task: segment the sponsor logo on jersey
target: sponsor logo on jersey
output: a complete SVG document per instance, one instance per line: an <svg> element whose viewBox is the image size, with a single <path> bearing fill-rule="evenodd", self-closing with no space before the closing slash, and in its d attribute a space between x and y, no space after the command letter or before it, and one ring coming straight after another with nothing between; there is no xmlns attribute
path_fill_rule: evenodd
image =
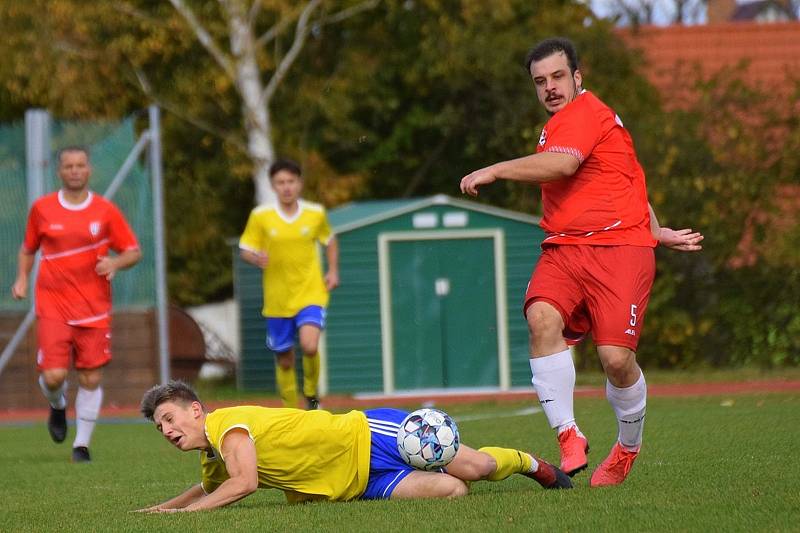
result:
<svg viewBox="0 0 800 533"><path fill-rule="evenodd" d="M547 136L546 129L543 129L540 136L538 144L540 145L538 146L543 146L545 145Z"/></svg>
<svg viewBox="0 0 800 533"><path fill-rule="evenodd" d="M555 401L552 399L542 399L544 400L540 400L540 404L544 404L549 403Z"/></svg>
<svg viewBox="0 0 800 533"><path fill-rule="evenodd" d="M635 330L631 329L627 329L624 333L632 336L636 336L636 334Z"/></svg>
<svg viewBox="0 0 800 533"><path fill-rule="evenodd" d="M277 229L273 228L271 228L270 231L270 236L274 237L277 236L278 232Z"/></svg>
<svg viewBox="0 0 800 533"><path fill-rule="evenodd" d="M89 224L89 230L91 235L95 237L99 234L101 225L99 221L94 221Z"/></svg>

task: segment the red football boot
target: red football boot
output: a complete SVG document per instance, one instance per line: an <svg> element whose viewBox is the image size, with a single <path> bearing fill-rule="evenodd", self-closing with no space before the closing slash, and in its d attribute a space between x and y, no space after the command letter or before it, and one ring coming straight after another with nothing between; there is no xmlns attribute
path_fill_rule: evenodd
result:
<svg viewBox="0 0 800 533"><path fill-rule="evenodd" d="M586 468L588 464L587 455L589 451L589 445L586 438L578 434L575 427L572 427L558 434L558 439L561 452L561 460L560 469L568 475L573 476L582 470Z"/></svg>
<svg viewBox="0 0 800 533"><path fill-rule="evenodd" d="M612 449L609 455L598 467L591 476L590 483L591 487L607 486L620 484L626 479L639 452L629 451L625 449L617 442Z"/></svg>

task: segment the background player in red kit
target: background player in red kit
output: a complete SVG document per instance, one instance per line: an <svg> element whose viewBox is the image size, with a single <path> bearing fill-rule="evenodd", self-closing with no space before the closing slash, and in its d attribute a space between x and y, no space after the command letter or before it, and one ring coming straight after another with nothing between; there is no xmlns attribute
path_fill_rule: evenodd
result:
<svg viewBox="0 0 800 533"><path fill-rule="evenodd" d="M635 355L655 273L654 248L659 242L670 248L687 251L699 250L703 236L688 229L677 231L660 227L648 202L644 173L637 159L631 137L614 111L582 87L582 76L573 44L562 38L544 40L531 50L526 60L540 102L551 117L543 129L535 154L491 165L465 176L460 182L462 192L477 196L478 187L502 179L540 184L542 191L543 215L541 225L546 233L542 255L532 275L525 297L524 310L530 332L532 382L550 424L557 431L561 452L561 469L571 476L587 467L588 441L576 424L573 408L575 370L568 344L578 343L590 330L607 377L606 395L618 419L618 438L609 455L591 475L591 486L616 485L625 480L641 447L646 401L646 384Z"/></svg>
<svg viewBox="0 0 800 533"><path fill-rule="evenodd" d="M88 446L102 402L102 367L111 360L110 343L111 280L118 270L129 268L140 260L141 254L136 237L122 214L115 205L88 189L91 170L88 151L80 147L70 147L61 151L58 158L58 174L62 182L62 188L35 201L29 213L24 241L18 255L18 275L12 287L12 296L17 299L26 298L29 278L37 249L41 254L35 296L39 348L37 358L40 386L51 407L48 428L55 443L66 439L66 378L71 356L78 374L79 386L76 398L76 435L73 445L72 460L77 463L90 461ZM111 249L119 255L108 255Z"/></svg>

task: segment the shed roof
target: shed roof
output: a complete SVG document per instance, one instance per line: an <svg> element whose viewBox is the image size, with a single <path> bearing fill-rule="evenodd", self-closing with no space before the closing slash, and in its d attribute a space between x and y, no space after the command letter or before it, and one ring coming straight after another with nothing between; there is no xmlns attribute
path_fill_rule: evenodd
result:
<svg viewBox="0 0 800 533"><path fill-rule="evenodd" d="M480 212L499 217L531 224L539 224L540 218L526 214L473 202L453 198L443 194L423 198L384 200L373 200L352 202L328 211L329 222L336 233L340 234L414 211L437 205L445 205Z"/></svg>

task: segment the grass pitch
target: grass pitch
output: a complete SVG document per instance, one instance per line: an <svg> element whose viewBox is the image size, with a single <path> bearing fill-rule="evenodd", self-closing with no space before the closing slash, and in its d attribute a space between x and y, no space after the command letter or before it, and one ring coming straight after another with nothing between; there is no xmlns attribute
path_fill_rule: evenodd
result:
<svg viewBox="0 0 800 533"><path fill-rule="evenodd" d="M644 448L627 482L618 488L588 489L588 471L577 474L573 491L545 491L521 475L499 483L475 482L470 496L452 501L435 500L322 503L297 506L286 505L280 492L265 489L228 508L210 512L148 516L130 511L167 499L199 480L197 454L177 452L147 423L100 423L92 445L93 463L76 465L68 463L73 426L64 445L51 443L43 421L35 425L0 426L0 462L5 483L0 510L0 531L273 531L300 532L403 531L800 531L800 459L795 452L800 432L800 394L765 394L691 398L653 398L649 399ZM557 444L541 412L530 414L531 404L440 405L456 418L464 441L474 448L489 444L523 448L557 462ZM578 422L591 441L590 470L605 457L616 434L614 415L604 399L577 399Z"/></svg>

